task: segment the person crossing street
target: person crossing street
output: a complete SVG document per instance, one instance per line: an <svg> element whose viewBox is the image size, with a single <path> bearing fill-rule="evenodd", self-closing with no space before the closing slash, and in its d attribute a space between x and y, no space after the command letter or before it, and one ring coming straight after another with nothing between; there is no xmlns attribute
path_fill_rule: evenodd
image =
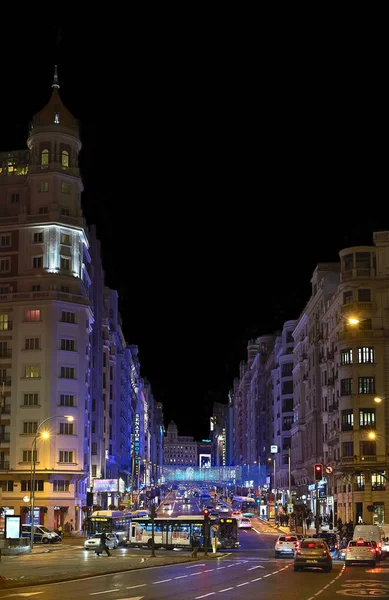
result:
<svg viewBox="0 0 389 600"><path fill-rule="evenodd" d="M104 529L101 534L100 541L100 545L96 548L95 553L98 556L104 552L106 552L107 556L111 556L111 554L107 546L107 539L106 532Z"/></svg>

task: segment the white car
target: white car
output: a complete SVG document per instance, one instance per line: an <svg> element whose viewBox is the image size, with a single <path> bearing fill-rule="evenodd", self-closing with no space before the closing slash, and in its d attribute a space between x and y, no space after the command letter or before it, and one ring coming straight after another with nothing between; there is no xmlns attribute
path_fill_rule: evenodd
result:
<svg viewBox="0 0 389 600"><path fill-rule="evenodd" d="M250 518L246 517L242 517L238 522L238 527L241 528L252 528L252 524Z"/></svg>
<svg viewBox="0 0 389 600"><path fill-rule="evenodd" d="M96 549L100 544L101 533L98 533L85 540L84 545L84 549ZM117 536L113 533L106 533L106 543L107 547L111 549L115 549L118 547L119 543Z"/></svg>
<svg viewBox="0 0 389 600"><path fill-rule="evenodd" d="M162 506L162 511L171 511L172 509L172 505L169 503L164 503Z"/></svg>
<svg viewBox="0 0 389 600"><path fill-rule="evenodd" d="M362 537L357 540L351 540L348 544L345 554L345 566L347 566L357 562L362 563L368 563L375 568L376 564L376 550L372 543L363 539Z"/></svg>
<svg viewBox="0 0 389 600"><path fill-rule="evenodd" d="M297 535L293 535L283 534L285 535L280 535L277 539L275 546L275 557L277 558L282 555L287 556L294 556L295 552L298 548L299 542Z"/></svg>

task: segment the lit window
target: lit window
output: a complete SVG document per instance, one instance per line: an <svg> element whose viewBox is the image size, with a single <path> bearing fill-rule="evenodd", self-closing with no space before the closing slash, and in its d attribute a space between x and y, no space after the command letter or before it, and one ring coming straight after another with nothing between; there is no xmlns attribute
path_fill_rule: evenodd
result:
<svg viewBox="0 0 389 600"><path fill-rule="evenodd" d="M38 308L38 310L29 310L25 311L25 321L40 321L41 319L41 312Z"/></svg>
<svg viewBox="0 0 389 600"><path fill-rule="evenodd" d="M56 112L54 114L54 122L55 124L59 124L60 122L59 118L59 114L60 113Z"/></svg>
<svg viewBox="0 0 389 600"><path fill-rule="evenodd" d="M41 165L43 166L47 166L49 163L49 153L48 149L44 149L41 154Z"/></svg>
<svg viewBox="0 0 389 600"><path fill-rule="evenodd" d="M5 331L11 329L11 321L10 323L8 314L0 314L0 331Z"/></svg>
<svg viewBox="0 0 389 600"><path fill-rule="evenodd" d="M25 372L24 377L27 378L40 378L40 365L28 365L26 366L25 367Z"/></svg>
<svg viewBox="0 0 389 600"><path fill-rule="evenodd" d="M69 165L69 155L67 151L65 150L63 150L61 154L61 158L62 166L63 167L67 168Z"/></svg>
<svg viewBox="0 0 389 600"><path fill-rule="evenodd" d="M71 238L69 234L61 233L60 238L60 243L63 245L71 245Z"/></svg>
<svg viewBox="0 0 389 600"><path fill-rule="evenodd" d="M358 350L358 363L374 363L374 348L372 347L359 347Z"/></svg>

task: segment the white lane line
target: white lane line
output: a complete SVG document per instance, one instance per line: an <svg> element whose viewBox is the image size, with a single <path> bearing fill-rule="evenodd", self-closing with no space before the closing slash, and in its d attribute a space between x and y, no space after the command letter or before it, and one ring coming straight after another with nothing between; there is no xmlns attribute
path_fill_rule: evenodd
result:
<svg viewBox="0 0 389 600"><path fill-rule="evenodd" d="M252 567L246 570L248 570L248 571L260 568L265 569L265 567L261 565L257 565L257 566Z"/></svg>
<svg viewBox="0 0 389 600"><path fill-rule="evenodd" d="M263 578L261 577L251 580L251 582L255 582L260 580Z"/></svg>
<svg viewBox="0 0 389 600"><path fill-rule="evenodd" d="M271 576L271 572L270 574L268 574L262 577L264 577L265 578Z"/></svg>
<svg viewBox="0 0 389 600"><path fill-rule="evenodd" d="M202 572L195 572L197 573L192 573L188 576L192 576L202 574Z"/></svg>
<svg viewBox="0 0 389 600"><path fill-rule="evenodd" d="M199 600L199 599L207 597L213 595L215 595L215 592L213 592L200 596L196 597L195 600Z"/></svg>
<svg viewBox="0 0 389 600"><path fill-rule="evenodd" d="M249 584L249 582L243 582L245 583L237 584L236 587L239 587L244 586Z"/></svg>
<svg viewBox="0 0 389 600"><path fill-rule="evenodd" d="M205 563L197 563L194 565L192 565L185 567L186 569L197 568L200 566L205 566Z"/></svg>
<svg viewBox="0 0 389 600"><path fill-rule="evenodd" d="M99 592L90 593L89 595L98 595L102 594L115 592L119 591L118 588L114 588L116 589L108 590L107 590Z"/></svg>
<svg viewBox="0 0 389 600"><path fill-rule="evenodd" d="M215 570L218 570L224 569L227 567L222 566L224 567L220 567Z"/></svg>
<svg viewBox="0 0 389 600"><path fill-rule="evenodd" d="M188 577L188 575L182 575L184 576L180 576L174 577L175 580Z"/></svg>
<svg viewBox="0 0 389 600"><path fill-rule="evenodd" d="M152 584L158 584L171 581L173 579L169 578L171 579L159 580L161 581L152 582Z"/></svg>
<svg viewBox="0 0 389 600"><path fill-rule="evenodd" d="M230 588L224 588L226 589L219 590L219 594L220 593L232 590L233 589L235 588L232 587L228 587Z"/></svg>
<svg viewBox="0 0 389 600"><path fill-rule="evenodd" d="M146 586L148 584L138 584L140 585L129 586L124 589L132 589Z"/></svg>
<svg viewBox="0 0 389 600"><path fill-rule="evenodd" d="M204 570L203 573L211 572L215 570L216 569L207 569L209 570Z"/></svg>

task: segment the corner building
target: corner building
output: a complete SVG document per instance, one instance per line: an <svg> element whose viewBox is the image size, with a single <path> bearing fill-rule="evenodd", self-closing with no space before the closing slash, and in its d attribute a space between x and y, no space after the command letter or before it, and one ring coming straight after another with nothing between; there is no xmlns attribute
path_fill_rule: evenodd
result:
<svg viewBox="0 0 389 600"><path fill-rule="evenodd" d="M90 453L89 442L90 427L88 415L90 408L90 364L92 320L90 301L90 256L80 198L83 189L78 166L78 156L81 146L77 122L61 101L55 76L51 98L46 106L33 118L27 141L28 150L0 154L0 384L3 388L0 415L0 478L2 494L2 504L14 509L15 514L21 513L24 521L28 520L28 501L31 491L32 447L38 430L51 432L48 440L37 435L35 463L36 471L35 520L52 528L69 520L77 530L81 525L81 507L85 502ZM68 422L64 415L73 416L73 422Z"/></svg>

